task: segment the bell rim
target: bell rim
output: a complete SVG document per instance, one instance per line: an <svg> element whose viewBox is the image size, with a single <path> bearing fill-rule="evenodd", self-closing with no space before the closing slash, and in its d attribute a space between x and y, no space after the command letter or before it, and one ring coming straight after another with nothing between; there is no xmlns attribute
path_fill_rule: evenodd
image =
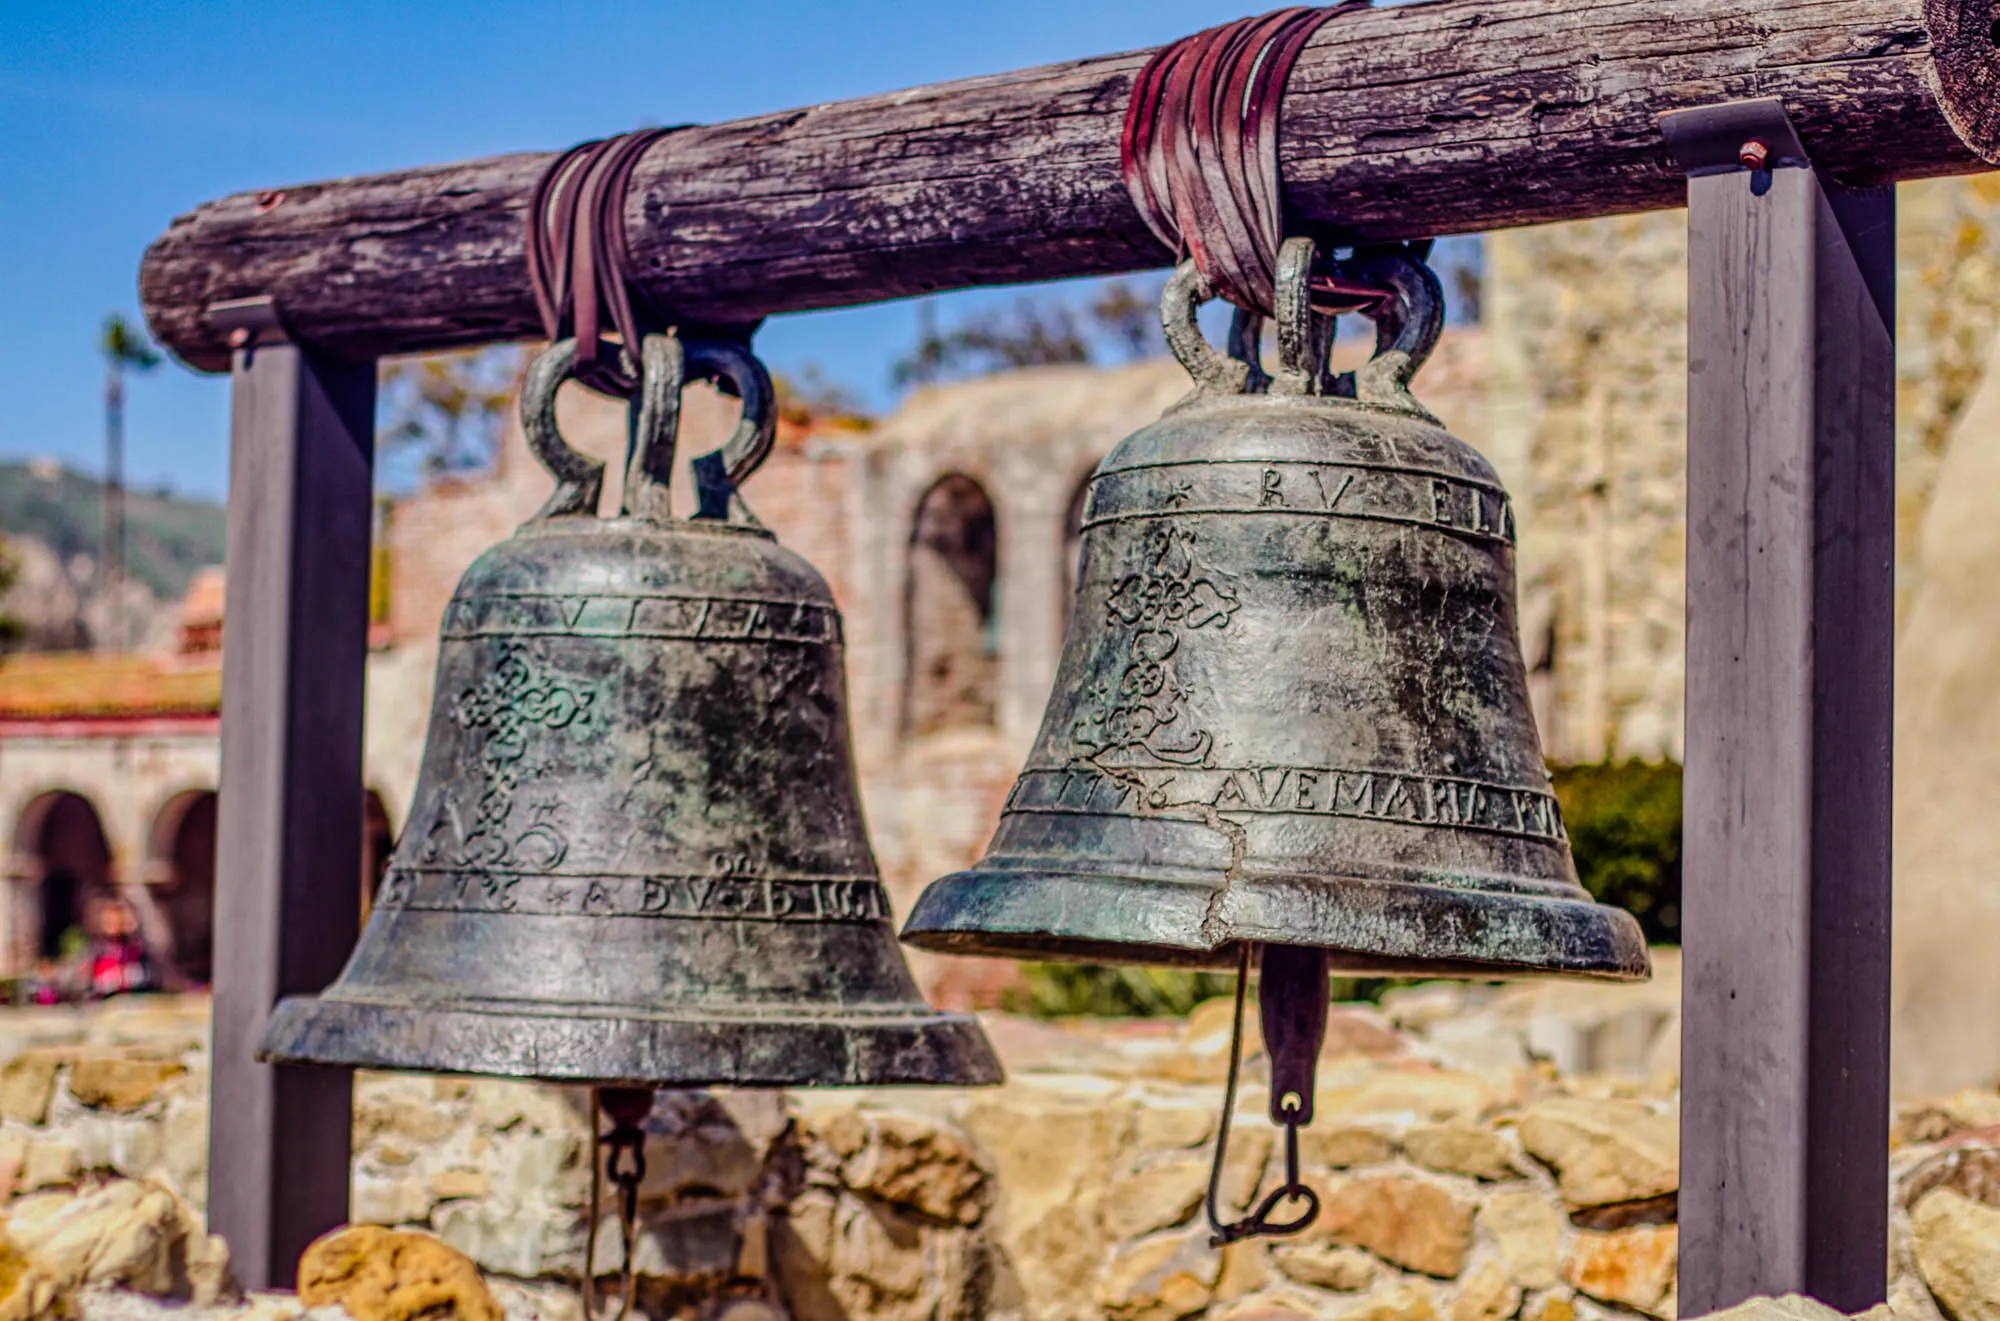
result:
<svg viewBox="0 0 2000 1321"><path fill-rule="evenodd" d="M765 1087L990 1086L1006 1081L1000 1061L976 1016L898 1005L879 1013L832 1006L827 1016L680 1015L612 1006L548 1005L533 1013L517 1005L390 1003L318 995L288 997L275 1008L255 1055L260 1062L488 1078L566 1085L655 1087Z"/></svg>
<svg viewBox="0 0 2000 1321"><path fill-rule="evenodd" d="M1140 874L983 866L941 877L924 890L900 933L904 943L938 954L1225 969L1234 967L1242 943L1296 945L1329 950L1337 975L1509 977L1544 976L1635 983L1651 978L1650 956L1638 920L1625 910L1596 902L1579 888L1574 898L1324 874L1251 873L1232 881L1214 872L1198 881ZM1522 944L1485 945L1469 937L1497 922L1538 928L1539 952L1566 956L1531 963ZM1424 940L1397 949L1380 937L1398 922L1424 922ZM1102 891L1105 903L1082 902L1088 891ZM1342 918L1353 924L1344 940L1336 929ZM1378 936L1372 944L1352 938L1357 931Z"/></svg>

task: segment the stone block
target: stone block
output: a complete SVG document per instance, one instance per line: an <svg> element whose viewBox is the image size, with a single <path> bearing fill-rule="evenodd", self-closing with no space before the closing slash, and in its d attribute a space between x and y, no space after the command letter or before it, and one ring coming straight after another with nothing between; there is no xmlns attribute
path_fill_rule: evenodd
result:
<svg viewBox="0 0 2000 1321"><path fill-rule="evenodd" d="M1844 1314L1817 1300L1799 1294L1790 1294L1777 1297L1763 1296L1754 1297L1727 1309L1707 1314L1703 1321L1846 1321ZM1877 1315L1887 1308L1879 1307L1857 1315L1856 1321L1894 1321L1893 1316L1885 1317Z"/></svg>
<svg viewBox="0 0 2000 1321"><path fill-rule="evenodd" d="M455 1321L506 1321L473 1261L431 1235L358 1225L334 1231L311 1244L299 1260L298 1299L307 1307L338 1305L355 1321L411 1321L416 1317L449 1316Z"/></svg>
<svg viewBox="0 0 2000 1321"><path fill-rule="evenodd" d="M1531 1107L1521 1118L1517 1129L1525 1150L1555 1170L1566 1203L1574 1209L1656 1197L1678 1189L1678 1117L1672 1110L1658 1109L1630 1099L1554 1098Z"/></svg>
<svg viewBox="0 0 2000 1321"><path fill-rule="evenodd" d="M1220 1255L1207 1245L1205 1232L1153 1237L1117 1250L1107 1264L1096 1296L1106 1315L1116 1321L1181 1321L1205 1311L1213 1299L1220 1268Z"/></svg>
<svg viewBox="0 0 2000 1321"><path fill-rule="evenodd" d="M840 1178L846 1187L936 1219L964 1225L976 1224L983 1216L991 1197L988 1174L968 1141L931 1119L895 1113L833 1110L812 1115L808 1134L821 1138L838 1157Z"/></svg>
<svg viewBox="0 0 2000 1321"><path fill-rule="evenodd" d="M2000 1321L2000 1210L1979 1203L1948 1187L1939 1187L1925 1194L1911 1210L1914 1256L1925 1283L1951 1321Z"/></svg>
<svg viewBox="0 0 2000 1321"><path fill-rule="evenodd" d="M572 1209L552 1207L536 1203L511 1204L496 1198L452 1200L435 1205L430 1218L437 1237L468 1257L485 1270L527 1279L548 1275L577 1275L582 1267L585 1229L584 1220Z"/></svg>
<svg viewBox="0 0 2000 1321"><path fill-rule="evenodd" d="M1314 1124L1299 1131L1300 1160L1303 1167L1342 1169L1376 1164L1392 1158L1398 1148L1394 1134L1381 1124L1363 1124L1339 1117L1316 1115Z"/></svg>
<svg viewBox="0 0 2000 1321"><path fill-rule="evenodd" d="M1560 1255L1565 1219L1560 1209L1547 1197L1534 1191L1499 1190L1484 1197L1477 1213L1477 1225L1491 1235L1498 1247L1510 1278L1524 1288L1537 1290L1555 1287L1560 1279Z"/></svg>
<svg viewBox="0 0 2000 1321"><path fill-rule="evenodd" d="M1326 1196L1318 1223L1309 1232L1366 1249L1396 1266L1442 1278L1458 1275L1471 1242L1474 1207L1431 1181L1401 1176L1362 1176L1342 1181Z"/></svg>
<svg viewBox="0 0 2000 1321"><path fill-rule="evenodd" d="M1462 1282L1450 1309L1450 1321L1508 1321L1520 1308L1523 1298L1522 1290L1510 1277L1508 1272L1500 1262L1489 1260L1468 1275Z"/></svg>
<svg viewBox="0 0 2000 1321"><path fill-rule="evenodd" d="M1409 1116L1421 1121L1477 1120L1493 1109L1500 1099L1491 1079L1463 1071L1416 1067L1393 1067L1380 1070L1361 1086L1349 1092L1319 1095L1320 1106L1332 1105L1334 1114Z"/></svg>
<svg viewBox="0 0 2000 1321"><path fill-rule="evenodd" d="M71 1068L67 1086L71 1094L84 1107L122 1112L135 1111L154 1099L168 1083L186 1073L186 1066L175 1060L92 1053L79 1056Z"/></svg>
<svg viewBox="0 0 2000 1321"><path fill-rule="evenodd" d="M389 1227L422 1223L430 1219L434 1198L426 1180L413 1176L384 1177L357 1170L352 1177L350 1217L353 1223Z"/></svg>
<svg viewBox="0 0 2000 1321"><path fill-rule="evenodd" d="M1357 1293L1369 1289L1378 1275L1379 1267L1376 1257L1358 1248L1337 1246L1326 1242L1283 1243L1272 1250L1273 1261L1281 1273L1300 1284L1345 1293Z"/></svg>
<svg viewBox="0 0 2000 1321"><path fill-rule="evenodd" d="M1430 1169L1495 1182L1518 1177L1513 1144L1502 1134L1490 1128L1463 1122L1419 1126L1404 1133L1402 1146L1411 1160Z"/></svg>
<svg viewBox="0 0 2000 1321"><path fill-rule="evenodd" d="M59 1070L73 1058L75 1052L61 1048L41 1048L28 1050L8 1060L0 1069L0 1118L29 1125L42 1125L46 1120Z"/></svg>
<svg viewBox="0 0 2000 1321"><path fill-rule="evenodd" d="M1677 1225L1635 1227L1606 1233L1579 1233L1567 1266L1566 1278L1578 1291L1593 1298L1661 1316L1672 1315L1666 1304L1674 1285L1677 1262Z"/></svg>
<svg viewBox="0 0 2000 1321"><path fill-rule="evenodd" d="M438 1201L489 1196L492 1190L492 1183L489 1175L482 1170L454 1167L438 1171L430 1177L429 1186L431 1196Z"/></svg>
<svg viewBox="0 0 2000 1321"><path fill-rule="evenodd" d="M49 1137L30 1138L25 1144L17 1187L24 1192L60 1187L74 1187L81 1179L85 1168L77 1147L67 1140Z"/></svg>
<svg viewBox="0 0 2000 1321"><path fill-rule="evenodd" d="M220 1239L206 1234L195 1211L162 1186L120 1179L80 1196L49 1194L20 1201L11 1208L6 1230L37 1266L68 1289L85 1285L118 1286L154 1296L207 1304L233 1300L240 1295L228 1269L227 1251Z"/></svg>

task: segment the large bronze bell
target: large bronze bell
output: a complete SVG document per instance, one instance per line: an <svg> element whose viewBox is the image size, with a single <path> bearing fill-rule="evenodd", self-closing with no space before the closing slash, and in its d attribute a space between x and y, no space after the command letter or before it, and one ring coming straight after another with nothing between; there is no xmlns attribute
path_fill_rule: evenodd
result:
<svg viewBox="0 0 2000 1321"><path fill-rule="evenodd" d="M523 418L529 444L560 481L543 510L466 572L445 615L431 723L414 803L369 922L343 974L325 993L281 1002L262 1042L265 1059L623 1086L969 1084L998 1081L1000 1068L975 1019L933 1012L922 1000L896 942L865 828L850 753L840 617L823 578L758 524L735 491L772 444L770 380L742 348L646 336L623 510L617 518L596 517L604 466L569 449L556 432L555 394L576 359L569 340L537 359L524 385ZM744 400L744 418L727 446L695 462L700 513L676 520L667 508L681 385L689 377L724 379Z"/></svg>
<svg viewBox="0 0 2000 1321"><path fill-rule="evenodd" d="M1197 389L1162 419L1121 441L1095 471L1085 502L1080 580L1063 656L1043 724L986 856L972 869L934 882L913 910L903 937L929 950L1060 959L1231 967L1253 943L1324 949L1332 970L1445 975L1538 972L1626 979L1648 974L1646 947L1630 914L1593 903L1579 884L1533 722L1516 621L1513 511L1491 465L1416 402L1407 386L1440 335L1443 301L1430 270L1405 256L1374 258L1366 276L1395 290L1377 309L1377 355L1351 378L1333 378L1325 365L1332 319L1312 310L1315 252L1309 239L1282 248L1276 321L1283 369L1262 393L1254 367L1209 348L1193 320L1208 291L1191 263L1175 273L1162 304L1169 340Z"/></svg>

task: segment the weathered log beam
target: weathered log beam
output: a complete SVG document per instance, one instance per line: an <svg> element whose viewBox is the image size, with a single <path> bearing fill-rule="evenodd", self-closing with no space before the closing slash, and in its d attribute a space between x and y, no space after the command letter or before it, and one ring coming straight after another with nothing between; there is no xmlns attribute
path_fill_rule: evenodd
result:
<svg viewBox="0 0 2000 1321"><path fill-rule="evenodd" d="M1481 230L1681 205L1686 191L1655 126L1660 112L1723 100L1780 97L1820 166L1852 184L1975 171L2000 155L1993 0L1440 0L1348 15L1327 25L1301 58L1287 98L1282 153L1293 216L1348 238L1387 239ZM1116 169L1121 115L1143 52L1080 61L684 130L656 145L638 168L628 206L636 266L649 299L687 321L726 322L958 288L1158 267L1169 260L1130 205ZM521 241L524 202L551 154L531 153L223 198L179 218L146 254L140 288L154 334L189 363L220 371L227 349L207 310L222 299L274 295L294 336L328 352L376 357L536 335Z"/></svg>

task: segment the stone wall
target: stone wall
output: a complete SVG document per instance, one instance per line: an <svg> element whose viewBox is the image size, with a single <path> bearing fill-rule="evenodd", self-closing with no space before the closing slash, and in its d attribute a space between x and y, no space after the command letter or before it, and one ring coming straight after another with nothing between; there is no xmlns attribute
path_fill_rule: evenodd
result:
<svg viewBox="0 0 2000 1321"><path fill-rule="evenodd" d="M1210 1249L1201 1208L1227 1061L1229 1005L1211 1001L1183 1021L1049 1023L989 1018L1011 1081L982 1091L663 1093L649 1120L637 1261L647 1315L718 1317L740 1302L751 1317L827 1321L1333 1318L1337 1321L1594 1321L1674 1316L1678 966L1667 954L1654 985L1625 988L1525 983L1503 990L1442 982L1393 994L1383 1006L1336 1005L1300 1169L1325 1206L1318 1224L1297 1239ZM573 1317L590 1188L585 1100L577 1091L484 1080L363 1075L356 1084L354 1221L425 1231L475 1262L510 1317ZM191 999L0 1015L0 1209L18 1239L70 1201L135 1213L146 1187L200 1206L206 1134L204 1002ZM2000 1304L2000 1094L1986 1089L1901 1107L1889 1156L1896 1179L1893 1305L1908 1321L1984 1321ZM1262 1060L1252 1052L1238 1104L1221 1194L1232 1218L1276 1185L1284 1159L1266 1118ZM610 1218L598 1226L600 1260L619 1258ZM183 1269L171 1286L187 1298L197 1285Z"/></svg>

